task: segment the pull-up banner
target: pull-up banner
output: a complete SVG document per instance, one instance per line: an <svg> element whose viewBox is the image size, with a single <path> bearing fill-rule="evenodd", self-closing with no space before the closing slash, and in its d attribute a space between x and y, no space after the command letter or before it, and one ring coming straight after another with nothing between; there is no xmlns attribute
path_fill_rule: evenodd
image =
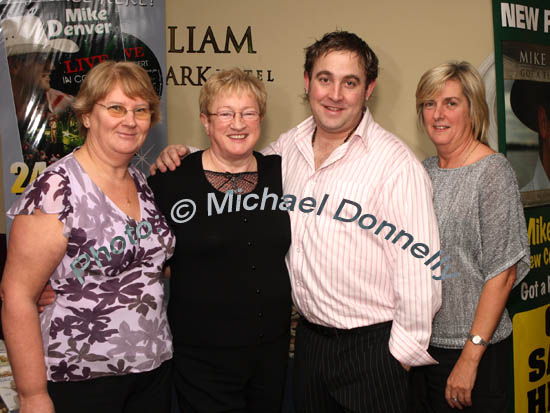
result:
<svg viewBox="0 0 550 413"><path fill-rule="evenodd" d="M0 130L5 208L7 210L16 197L49 165L72 151L84 142L79 134L77 120L70 106L89 70L104 60L133 61L147 70L165 109L164 83L165 65L165 8L163 0L50 0L36 1L0 0ZM166 120L151 129L147 140L133 161L145 173L148 166L166 144Z"/></svg>
<svg viewBox="0 0 550 413"><path fill-rule="evenodd" d="M531 251L531 271L518 287L512 291L508 304L508 310L513 321L514 410L518 413L542 413L550 410L550 173L550 4L546 1L523 0L514 2L493 0L493 5L499 144L499 150L506 154L516 172L525 207L526 220Z"/></svg>

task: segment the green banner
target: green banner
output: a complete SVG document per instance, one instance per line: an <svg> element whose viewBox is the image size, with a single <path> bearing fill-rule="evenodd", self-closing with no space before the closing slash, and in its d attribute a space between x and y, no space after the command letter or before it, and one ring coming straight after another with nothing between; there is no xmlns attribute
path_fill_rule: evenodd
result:
<svg viewBox="0 0 550 413"><path fill-rule="evenodd" d="M514 331L513 374L514 402L511 412L522 413L547 413L550 403L550 183L550 5L547 1L525 0L513 3L493 0L493 6L499 150L505 153L516 172L525 207L525 213L531 252L531 272L512 292L507 307L513 322Z"/></svg>

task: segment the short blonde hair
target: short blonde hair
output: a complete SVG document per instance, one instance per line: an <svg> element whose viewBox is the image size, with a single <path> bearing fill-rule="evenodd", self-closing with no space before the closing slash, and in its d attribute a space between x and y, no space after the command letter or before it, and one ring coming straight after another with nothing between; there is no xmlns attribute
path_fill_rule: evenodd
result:
<svg viewBox="0 0 550 413"><path fill-rule="evenodd" d="M222 70L212 75L203 86L200 92L199 100L200 112L204 114L209 114L209 107L218 95L226 93L242 93L243 91L250 94L255 97L259 107L260 116L264 116L266 112L267 93L264 84L254 76L238 68L231 68Z"/></svg>
<svg viewBox="0 0 550 413"><path fill-rule="evenodd" d="M439 65L429 70L423 74L418 84L416 92L416 101L417 119L418 125L421 130L426 131L423 115L423 106L426 101L432 99L440 93L448 80L456 80L461 84L463 93L468 101L472 126L472 133L475 139L487 144L487 136L489 125L489 111L485 96L485 86L477 70L468 62L464 61L460 62L455 61L451 61Z"/></svg>
<svg viewBox="0 0 550 413"><path fill-rule="evenodd" d="M151 126L161 121L160 100L153 86L150 78L147 72L140 66L131 62L125 62L105 61L93 67L89 72L88 72L72 105L72 107L78 118L80 131L81 135L85 137L88 129L84 127L82 121L82 115L92 112L94 105L100 100L104 98L112 91L116 84L119 84L123 92L130 98L140 98L144 100L149 104L149 108L152 112L151 121Z"/></svg>

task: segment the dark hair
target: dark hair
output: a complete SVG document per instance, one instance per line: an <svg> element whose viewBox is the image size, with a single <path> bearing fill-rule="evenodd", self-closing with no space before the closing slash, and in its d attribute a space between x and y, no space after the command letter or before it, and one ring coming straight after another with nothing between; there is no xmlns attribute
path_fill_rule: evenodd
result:
<svg viewBox="0 0 550 413"><path fill-rule="evenodd" d="M349 51L358 55L365 71L366 79L366 87L378 77L378 59L374 52L370 48L367 43L355 34L344 31L335 31L330 33L326 33L322 38L305 49L306 57L304 68L311 79L313 67L318 58L327 54L333 51Z"/></svg>

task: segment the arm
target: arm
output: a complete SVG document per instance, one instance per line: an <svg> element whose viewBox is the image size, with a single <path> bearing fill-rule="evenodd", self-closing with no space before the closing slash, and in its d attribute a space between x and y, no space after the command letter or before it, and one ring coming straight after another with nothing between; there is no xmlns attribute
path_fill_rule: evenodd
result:
<svg viewBox="0 0 550 413"><path fill-rule="evenodd" d="M432 198L431 182L424 169L411 153L407 157L401 154L395 164L402 166L396 169L383 185L381 193L384 207L384 219L394 224L398 230L402 229L411 235L414 239L406 249L402 248L406 241L406 237L395 244L388 242L388 262L394 263L391 273L395 299L394 304L394 315L389 344L390 353L406 368L437 363L427 351L431 334L432 319L441 305L441 282L434 279L433 275L437 273L424 264L427 258L439 251L439 233L437 221L433 207ZM415 257L412 253L414 244L423 243L429 250L421 254L418 247L413 250L420 257Z"/></svg>
<svg viewBox="0 0 550 413"><path fill-rule="evenodd" d="M481 336L488 343L498 325L516 278L516 264L487 282L482 291L471 330L472 334ZM480 345L475 345L468 339L459 358L447 380L447 386L445 392L445 396L450 406L462 410L462 406L471 406L471 392L474 386L479 363L487 347ZM453 396L457 398L458 402L452 401Z"/></svg>
<svg viewBox="0 0 550 413"><path fill-rule="evenodd" d="M284 146L283 140L286 133L281 135L280 136L277 140L278 141L271 142L270 144L260 151L263 155L270 155L274 154L279 155L281 156L282 152L283 144Z"/></svg>
<svg viewBox="0 0 550 413"><path fill-rule="evenodd" d="M481 237L481 246L482 258L479 264L481 273L487 280L481 292L471 329L471 334L480 336L486 341L490 341L499 323L511 290L527 273L530 265L528 240L523 209L515 175L507 160L495 157L489 160L490 164L476 188L471 188L478 194L479 212L479 229ZM475 383L479 363L486 349L482 346L473 344L468 340L447 381L445 396L449 404L458 408L471 405L471 392ZM458 403L452 401L453 396L458 398Z"/></svg>
<svg viewBox="0 0 550 413"><path fill-rule="evenodd" d="M47 393L46 380L46 372L40 326L37 308L37 300L51 274L64 256L68 241L62 234L63 224L58 220L56 215L48 214L35 210L34 215L19 215L15 218L10 235L7 259L0 290L3 302L2 311L2 322L10 363L12 367L20 399L21 413L54 413L53 405Z"/></svg>

